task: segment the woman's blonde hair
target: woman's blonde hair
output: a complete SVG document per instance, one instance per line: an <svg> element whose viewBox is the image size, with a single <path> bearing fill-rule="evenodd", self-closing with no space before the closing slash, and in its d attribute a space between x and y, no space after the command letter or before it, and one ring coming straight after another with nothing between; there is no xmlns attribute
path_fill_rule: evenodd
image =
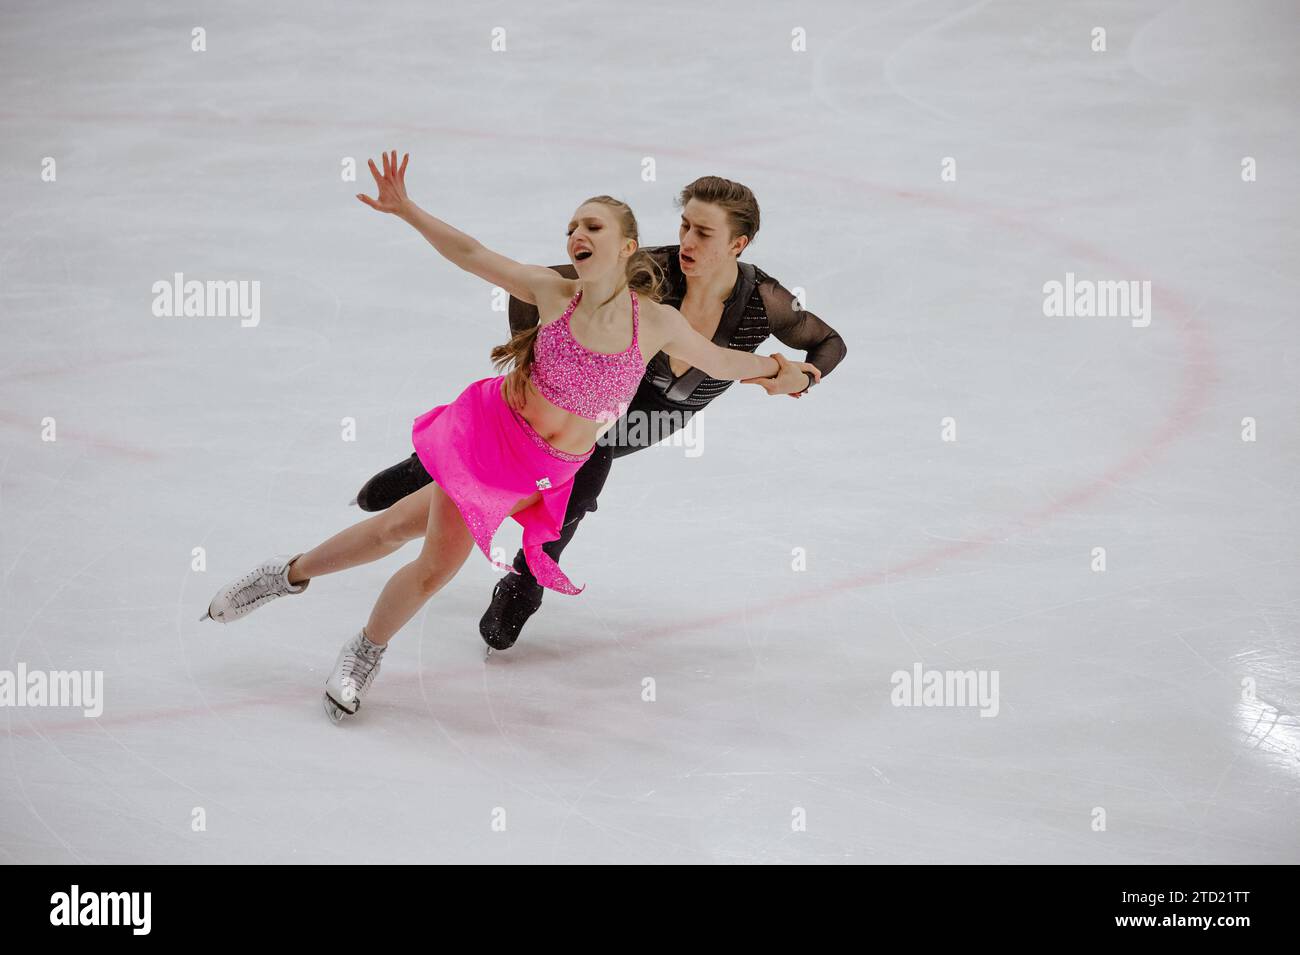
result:
<svg viewBox="0 0 1300 955"><path fill-rule="evenodd" d="M657 302L662 300L667 290L667 283L662 270L654 259L640 248L638 224L629 205L608 195L599 195L586 200L581 204L598 203L611 207L624 239L631 238L639 244L626 263L624 282L611 296L597 306L602 307L628 288ZM534 343L541 324L539 319L538 324L514 333L509 341L492 349L491 359L495 368L500 372L509 369L517 385L519 376L530 377L534 356Z"/></svg>

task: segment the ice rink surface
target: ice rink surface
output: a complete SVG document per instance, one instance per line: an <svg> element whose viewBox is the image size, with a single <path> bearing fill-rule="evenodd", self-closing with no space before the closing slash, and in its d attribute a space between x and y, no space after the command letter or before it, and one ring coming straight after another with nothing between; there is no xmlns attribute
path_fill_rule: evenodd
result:
<svg viewBox="0 0 1300 955"><path fill-rule="evenodd" d="M1294 863L1300 860L1297 521L1300 15L1292 3L659 3L634 16L601 3L420 4L406 0L362 8L323 4L6 4L0 12L0 215L0 669L102 671L104 711L0 706L0 860L7 862L840 862ZM701 454L660 446L616 461L604 494L563 559L582 596L549 594L514 649L485 661L477 624L497 575L480 555L396 637L362 713L339 728L325 720L319 696L340 645L360 627L385 580L419 548L331 577L230 626L196 622L216 588L272 554L302 551L362 516L346 504L367 476L410 453L410 420L485 375L507 325L484 282L447 264L411 229L352 198L373 188L363 163L387 148L411 153L407 187L420 205L507 255L544 265L565 261L564 225L585 196L611 192L634 205L646 245L676 242L676 190L706 173L744 181L762 202L762 231L746 254L844 335L849 356L808 398L796 402L738 384L698 419ZM260 282L260 318L154 316L152 285L185 278ZM1150 281L1150 318L1044 316L1045 282ZM997 707L893 705L895 675L921 669L997 675ZM510 521L497 543L511 555L519 529Z"/></svg>

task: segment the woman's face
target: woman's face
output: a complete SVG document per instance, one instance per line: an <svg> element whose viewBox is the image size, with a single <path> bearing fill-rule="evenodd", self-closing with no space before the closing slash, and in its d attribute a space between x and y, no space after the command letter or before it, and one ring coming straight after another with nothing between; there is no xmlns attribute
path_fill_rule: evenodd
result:
<svg viewBox="0 0 1300 955"><path fill-rule="evenodd" d="M581 278L594 278L625 267L626 260L635 249L635 241L622 236L613 210L601 203L587 203L579 207L568 227L568 251L570 260Z"/></svg>

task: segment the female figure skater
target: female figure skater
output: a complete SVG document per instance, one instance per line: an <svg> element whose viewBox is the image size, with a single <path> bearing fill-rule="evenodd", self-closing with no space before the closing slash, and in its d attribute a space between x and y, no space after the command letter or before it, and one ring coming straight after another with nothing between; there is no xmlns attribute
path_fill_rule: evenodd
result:
<svg viewBox="0 0 1300 955"><path fill-rule="evenodd" d="M576 470L592 455L597 437L620 417L635 393L649 357L661 351L722 380L776 378L789 363L778 354L767 358L719 347L695 331L677 310L658 303L662 278L638 246L638 228L630 207L606 195L589 199L579 207L568 227L568 254L578 279L567 279L548 268L515 263L424 211L408 198L403 180L409 154L398 167L396 152L383 155L383 174L369 161L379 191L376 200L358 193L359 201L411 223L447 260L537 307L541 321L491 352L498 369L514 368L532 384L522 409L513 409L504 396L504 375L473 381L451 404L438 406L413 420L412 445L434 481L379 515L347 528L306 553L271 559L219 591L205 616L226 624L283 595L303 593L311 579L385 557L410 540L424 537L421 553L389 578L361 631L344 645L325 687L324 708L334 723L356 712L374 680L389 640L459 571L475 543L490 561L492 535L508 515L522 525L526 565L541 586L571 595L580 592L541 547L558 538ZM814 365L799 363L799 368L820 378ZM493 561L500 570L518 571Z"/></svg>
<svg viewBox="0 0 1300 955"><path fill-rule="evenodd" d="M803 350L825 379L844 358L848 349L840 333L806 308L772 274L741 258L756 238L761 218L757 197L745 184L715 176L703 176L683 187L676 202L682 211L678 245L641 248L663 270L667 292L660 301L679 309L694 328L723 347L754 353L770 334L787 347ZM653 445L687 423L730 389L734 381L710 379L702 370L684 367L661 352L650 359L644 376L623 420L600 438L591 458L576 472L561 535L543 546L546 554L558 562L587 513L595 512L614 460ZM517 574L506 574L495 585L488 608L480 620L480 634L491 651L513 647L527 621L541 606L544 590L530 575L522 549L513 560ZM381 511L432 481L415 453L374 476L359 490L356 503L367 512ZM799 396L810 388L814 378L789 363L781 377L756 381L768 394ZM538 309L511 297L508 311L511 334L539 323ZM514 388L520 375L515 370L507 377L506 396L513 406L528 387ZM550 266L568 279L577 277L571 264ZM745 425L758 432L764 424L756 418Z"/></svg>

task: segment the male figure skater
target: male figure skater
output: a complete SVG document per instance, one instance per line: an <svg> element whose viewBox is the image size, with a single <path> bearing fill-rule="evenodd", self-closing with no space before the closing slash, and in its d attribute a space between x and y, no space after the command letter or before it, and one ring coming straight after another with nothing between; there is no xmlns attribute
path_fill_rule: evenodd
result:
<svg viewBox="0 0 1300 955"><path fill-rule="evenodd" d="M738 259L757 234L760 222L759 204L745 185L709 175L687 185L677 198L681 211L678 245L645 249L663 269L670 290L663 302L679 309L695 329L721 346L752 352L771 334L793 348L803 349L824 379L847 354L842 336L811 312L805 310L781 283L755 266ZM560 538L542 548L557 563L585 514L595 510L613 460L667 437L731 386L732 382L712 379L694 367L682 367L660 351L651 361L623 420L599 440L590 459L577 471ZM521 549L513 562L518 574L507 574L495 585L491 602L480 623L480 634L490 649L503 650L513 646L528 618L539 609L544 590L530 574ZM357 503L365 511L381 511L432 480L415 454L371 478L358 493ZM771 394L803 395L814 385L813 376L787 364L776 379L753 379ZM511 297L508 314L512 333L539 323L537 308ZM571 265L551 267L570 278L576 277ZM527 385L516 378L507 384L507 392Z"/></svg>

